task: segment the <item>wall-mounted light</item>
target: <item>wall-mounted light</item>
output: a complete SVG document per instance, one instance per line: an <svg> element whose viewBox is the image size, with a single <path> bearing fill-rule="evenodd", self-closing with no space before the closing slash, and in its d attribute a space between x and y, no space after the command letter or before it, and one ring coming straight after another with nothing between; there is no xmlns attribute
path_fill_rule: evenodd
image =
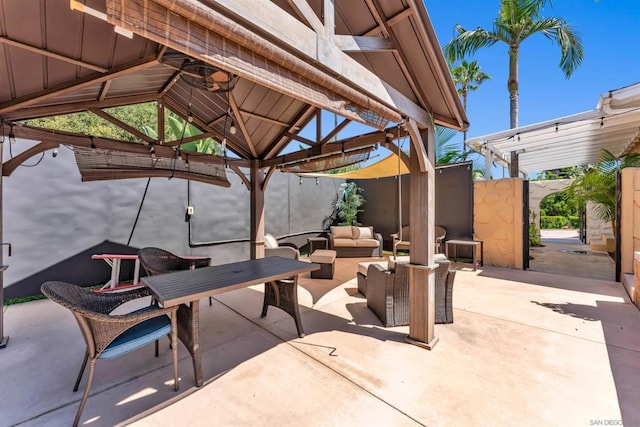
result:
<svg viewBox="0 0 640 427"><path fill-rule="evenodd" d="M54 148L52 152L52 156L53 158L57 157L58 153L58 152L57 148Z"/></svg>
<svg viewBox="0 0 640 427"><path fill-rule="evenodd" d="M302 185L302 177L299 177L299 185Z"/></svg>
<svg viewBox="0 0 640 427"><path fill-rule="evenodd" d="M319 184L319 180L317 176L315 179L315 185L317 186Z"/></svg>

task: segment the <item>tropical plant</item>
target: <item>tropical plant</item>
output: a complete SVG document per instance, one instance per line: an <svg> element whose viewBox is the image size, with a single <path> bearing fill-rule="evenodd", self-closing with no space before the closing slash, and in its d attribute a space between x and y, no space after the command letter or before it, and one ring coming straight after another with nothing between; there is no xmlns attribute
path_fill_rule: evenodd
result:
<svg viewBox="0 0 640 427"><path fill-rule="evenodd" d="M125 141L138 141L137 137L96 115L88 112L83 112L57 116L27 120L26 123L31 126L82 133ZM153 139L158 139L157 130L157 102L150 102L106 109L104 110L111 115L132 127L139 130ZM167 109L166 119L165 140L177 140L197 135L201 133L197 128ZM223 154L220 145L211 138L205 138L201 140L188 143L182 145L180 149L209 154Z"/></svg>
<svg viewBox="0 0 640 427"><path fill-rule="evenodd" d="M587 169L584 174L575 179L573 183L562 192L574 198L580 203L585 203L589 201L595 203L595 213L602 221L611 221L612 231L615 235L616 225L616 188L617 176L620 171L627 167L640 167L640 154L630 154L618 157L604 149L600 162Z"/></svg>
<svg viewBox="0 0 640 427"><path fill-rule="evenodd" d="M583 60L583 48L580 35L564 19L555 17L545 18L539 15L547 0L501 0L498 15L494 20L492 30L487 30L479 27L473 30L466 30L458 24L455 28L457 35L445 46L444 50L448 60L452 63L474 53L482 48L492 46L500 41L508 46L509 64L509 75L507 85L510 98L510 128L518 128L519 92L519 83L518 70L520 45L529 37L539 33L556 43L560 48L561 52L560 67L568 79Z"/></svg>
<svg viewBox="0 0 640 427"><path fill-rule="evenodd" d="M537 226L536 219L536 215L535 211L529 210L529 225L528 229L529 235L529 246L541 246L541 241L540 234Z"/></svg>
<svg viewBox="0 0 640 427"><path fill-rule="evenodd" d="M450 70L453 80L456 85L458 93L462 98L465 111L467 110L467 100L469 91L476 91L483 82L492 78L490 76L482 71L476 60L469 62L463 59L459 65L452 68ZM464 142L466 142L467 131L465 130L463 134L463 150L464 148Z"/></svg>
<svg viewBox="0 0 640 427"><path fill-rule="evenodd" d="M338 218L344 220L338 225L361 225L357 221L357 214L364 211L360 209L365 203L364 197L360 194L363 190L354 182L349 182L339 185L342 191L342 195L336 204Z"/></svg>

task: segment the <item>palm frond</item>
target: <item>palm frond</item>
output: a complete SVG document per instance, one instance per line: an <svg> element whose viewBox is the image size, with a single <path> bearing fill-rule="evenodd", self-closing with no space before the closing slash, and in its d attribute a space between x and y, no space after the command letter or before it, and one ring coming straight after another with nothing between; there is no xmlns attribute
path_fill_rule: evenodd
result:
<svg viewBox="0 0 640 427"><path fill-rule="evenodd" d="M454 62L474 53L484 47L491 46L500 40L497 35L481 28L467 31L459 25L456 25L455 29L458 33L455 38L445 45L444 49L445 55L450 62Z"/></svg>

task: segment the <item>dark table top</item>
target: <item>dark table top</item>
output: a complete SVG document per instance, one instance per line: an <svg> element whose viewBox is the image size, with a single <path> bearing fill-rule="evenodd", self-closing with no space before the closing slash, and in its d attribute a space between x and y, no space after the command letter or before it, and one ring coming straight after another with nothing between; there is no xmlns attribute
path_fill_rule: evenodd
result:
<svg viewBox="0 0 640 427"><path fill-rule="evenodd" d="M245 287L288 277L320 269L318 264L299 261L278 257L267 257L262 259L251 260L176 272L141 278L141 282L146 286L163 306L172 306L198 300L202 298Z"/></svg>

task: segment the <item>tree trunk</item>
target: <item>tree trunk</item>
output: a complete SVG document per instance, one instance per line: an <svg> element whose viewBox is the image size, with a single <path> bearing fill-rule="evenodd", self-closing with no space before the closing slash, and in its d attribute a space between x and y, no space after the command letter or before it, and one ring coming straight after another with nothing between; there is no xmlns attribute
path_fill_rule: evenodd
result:
<svg viewBox="0 0 640 427"><path fill-rule="evenodd" d="M518 127L518 102L519 98L518 87L518 55L519 45L511 45L509 52L509 73L508 88L510 96L510 128L513 129ZM517 177L519 174L518 159L518 154L515 150L511 152L510 175L512 177Z"/></svg>

